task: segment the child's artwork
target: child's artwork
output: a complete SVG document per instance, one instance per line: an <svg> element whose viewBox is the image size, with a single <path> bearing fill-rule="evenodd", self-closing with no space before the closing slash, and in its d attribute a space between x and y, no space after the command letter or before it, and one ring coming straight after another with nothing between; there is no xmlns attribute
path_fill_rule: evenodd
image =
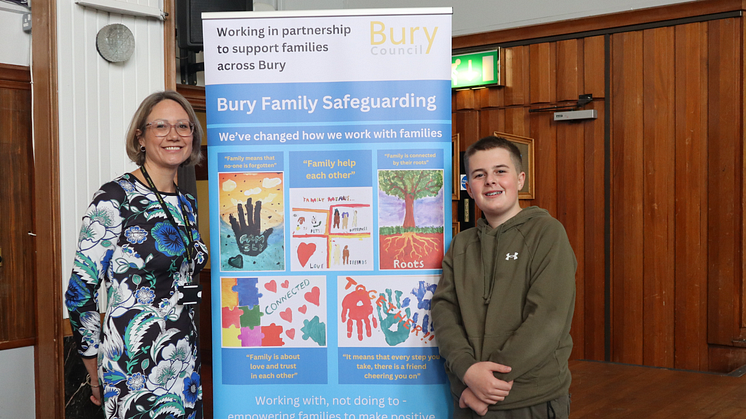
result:
<svg viewBox="0 0 746 419"><path fill-rule="evenodd" d="M379 227L380 269L440 269L444 245L444 237L443 170L378 170L378 209Z"/></svg>
<svg viewBox="0 0 746 419"><path fill-rule="evenodd" d="M351 271L373 270L373 257L372 234L373 227L371 203L371 188L365 187L350 188L295 188L290 190L291 212L291 267L292 271L339 270Z"/></svg>
<svg viewBox="0 0 746 419"><path fill-rule="evenodd" d="M220 234L220 267L222 271L281 271L285 269L284 241L284 213L283 172L249 172L245 173L219 173Z"/></svg>
<svg viewBox="0 0 746 419"><path fill-rule="evenodd" d="M222 347L327 347L326 308L326 277L263 277L221 278L221 301Z"/></svg>
<svg viewBox="0 0 746 419"><path fill-rule="evenodd" d="M409 276L366 276L349 275L338 277L337 291L338 327L339 347L434 347L436 343L430 314L432 297L440 277L433 275Z"/></svg>

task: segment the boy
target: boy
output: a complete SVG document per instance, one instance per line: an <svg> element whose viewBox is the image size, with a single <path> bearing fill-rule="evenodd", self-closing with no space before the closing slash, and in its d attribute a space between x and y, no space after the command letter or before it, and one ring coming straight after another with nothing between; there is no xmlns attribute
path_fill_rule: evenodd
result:
<svg viewBox="0 0 746 419"><path fill-rule="evenodd" d="M454 238L443 262L443 276L434 295L432 306L433 323L441 354L444 358L454 400L454 418L473 418L473 413L490 419L513 418L569 418L570 373L567 365L573 342L569 333L574 309L576 260L563 226L546 211L537 207L523 209L519 206L518 193L525 180L520 153L514 144L503 138L491 136L480 140L466 150L464 160L468 180L467 191L484 215L475 228L466 230Z"/></svg>

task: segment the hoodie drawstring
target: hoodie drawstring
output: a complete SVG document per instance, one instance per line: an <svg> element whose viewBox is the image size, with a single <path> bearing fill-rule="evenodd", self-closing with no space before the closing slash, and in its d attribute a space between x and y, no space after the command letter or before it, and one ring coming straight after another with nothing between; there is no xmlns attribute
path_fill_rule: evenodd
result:
<svg viewBox="0 0 746 419"><path fill-rule="evenodd" d="M546 402L547 408L547 418L550 419L556 419L556 413L552 406L550 401L548 401Z"/></svg>
<svg viewBox="0 0 746 419"><path fill-rule="evenodd" d="M494 242L493 261L493 270L491 278L489 282L489 288L487 294L484 298L485 302L484 305L489 305L494 290L498 269L498 240L502 232L503 225L496 227L499 229L496 233L494 238L495 244Z"/></svg>

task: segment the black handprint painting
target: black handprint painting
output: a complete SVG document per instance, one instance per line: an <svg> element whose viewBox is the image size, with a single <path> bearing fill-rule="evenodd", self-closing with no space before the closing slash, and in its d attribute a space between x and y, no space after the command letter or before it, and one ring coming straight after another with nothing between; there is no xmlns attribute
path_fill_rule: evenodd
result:
<svg viewBox="0 0 746 419"><path fill-rule="evenodd" d="M221 269L225 271L272 271L285 269L284 252L284 217L283 172L263 172L261 173L223 173L219 174L221 219L220 238L220 249Z"/></svg>
<svg viewBox="0 0 746 419"><path fill-rule="evenodd" d="M238 208L237 218L233 214L229 215L230 223L240 252L249 256L256 256L263 252L266 248L268 243L268 238L274 229L269 228L261 232L261 212L262 200L256 201L256 206L252 202L252 198L248 198L245 208L241 203L237 204Z"/></svg>

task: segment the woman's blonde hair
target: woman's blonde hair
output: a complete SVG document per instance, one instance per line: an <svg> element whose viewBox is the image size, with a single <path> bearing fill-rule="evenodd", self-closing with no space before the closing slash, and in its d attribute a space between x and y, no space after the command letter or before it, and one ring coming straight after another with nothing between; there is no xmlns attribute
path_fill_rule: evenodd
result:
<svg viewBox="0 0 746 419"><path fill-rule="evenodd" d="M188 115L190 120L194 126L191 155L180 166L189 166L198 164L203 158L201 151L201 143L203 135L203 130L192 106L182 95L174 91L163 91L154 93L145 98L139 106L132 119L126 137L126 150L130 159L139 166L143 165L145 161L145 152L141 151L141 147L139 142L138 129L141 134L145 131L148 117L156 105L164 100L172 100L180 104Z"/></svg>

